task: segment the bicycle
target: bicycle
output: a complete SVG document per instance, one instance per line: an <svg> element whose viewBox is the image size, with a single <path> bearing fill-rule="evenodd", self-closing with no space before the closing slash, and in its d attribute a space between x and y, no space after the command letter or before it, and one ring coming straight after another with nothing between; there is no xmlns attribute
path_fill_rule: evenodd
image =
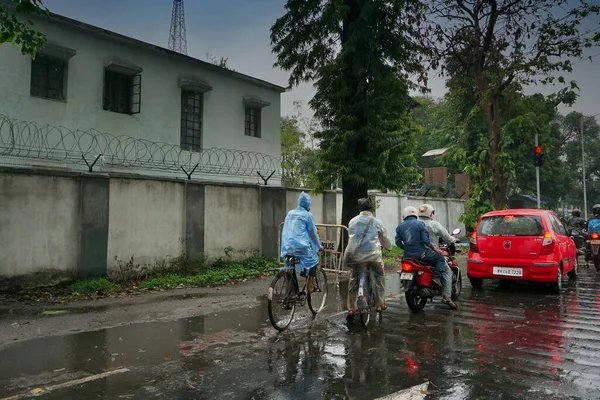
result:
<svg viewBox="0 0 600 400"><path fill-rule="evenodd" d="M284 258L284 266L275 276L270 285L268 293L268 311L270 321L274 328L280 331L285 330L290 324L294 316L296 305L304 306L307 303L312 314L316 315L324 308L327 296L327 277L324 271L318 265L316 268L316 274L313 278L313 291L307 295L306 290L306 285L300 290L295 266L300 262L298 258L294 256L289 255ZM290 316L282 318L277 318L277 306L280 306L283 311L288 311ZM280 283L282 287L281 293L276 290Z"/></svg>
<svg viewBox="0 0 600 400"><path fill-rule="evenodd" d="M360 315L361 323L363 328L367 329L369 324L373 306L375 303L375 295L371 281L371 276L370 263L362 273L361 272L359 283L357 304ZM381 311L377 311L380 320L382 315ZM368 288L368 294L365 296L365 288Z"/></svg>

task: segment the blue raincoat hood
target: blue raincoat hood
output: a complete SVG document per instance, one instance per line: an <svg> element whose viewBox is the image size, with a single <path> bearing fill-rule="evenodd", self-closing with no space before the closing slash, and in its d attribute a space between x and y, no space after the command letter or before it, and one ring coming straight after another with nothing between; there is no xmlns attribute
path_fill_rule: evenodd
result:
<svg viewBox="0 0 600 400"><path fill-rule="evenodd" d="M298 198L298 206L305 208L309 212L311 208L311 197L307 194L305 192L301 192Z"/></svg>

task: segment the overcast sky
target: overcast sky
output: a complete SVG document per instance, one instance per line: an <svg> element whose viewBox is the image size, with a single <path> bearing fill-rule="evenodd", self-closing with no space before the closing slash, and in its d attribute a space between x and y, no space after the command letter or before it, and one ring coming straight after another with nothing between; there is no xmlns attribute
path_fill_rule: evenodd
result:
<svg viewBox="0 0 600 400"><path fill-rule="evenodd" d="M287 87L288 73L272 67L276 57L271 53L269 31L274 21L284 13L285 0L186 0L185 5L188 55L205 60L207 52L218 58L227 57L229 66L236 70ZM172 6L172 0L45 0L44 4L53 12L167 48ZM575 65L573 75L565 78L578 80L581 89L580 96L574 108L589 115L600 113L600 67L600 48L590 49L586 56L595 56L593 63L588 60ZM304 115L313 115L306 105L315 92L311 84L304 84L282 95L282 115L293 114L293 102L299 100L305 102ZM444 80L434 77L430 80L431 96L440 97L445 93ZM594 30L600 25L600 21L589 21ZM552 93L552 88L539 89L543 93ZM526 93L534 93L537 88L527 88ZM571 111L563 107L562 112Z"/></svg>

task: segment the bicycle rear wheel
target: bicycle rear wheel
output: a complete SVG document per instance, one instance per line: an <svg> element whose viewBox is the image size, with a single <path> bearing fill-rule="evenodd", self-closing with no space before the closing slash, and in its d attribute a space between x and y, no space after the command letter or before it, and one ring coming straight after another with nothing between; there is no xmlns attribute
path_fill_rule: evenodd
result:
<svg viewBox="0 0 600 400"><path fill-rule="evenodd" d="M314 277L313 286L314 291L307 296L307 300L309 308L314 316L323 309L326 303L328 286L327 285L327 277L325 272L321 268L317 268L316 276Z"/></svg>
<svg viewBox="0 0 600 400"><path fill-rule="evenodd" d="M292 277L293 271L285 270L281 270L274 278L269 288L268 299L268 312L270 321L274 328L279 331L283 331L288 327L292 320L295 312L296 302L294 286L294 282Z"/></svg>
<svg viewBox="0 0 600 400"><path fill-rule="evenodd" d="M359 282L359 286L362 286L363 290L362 296L359 295L357 301L357 305L360 313L360 317L362 326L366 329L370 323L371 311L371 305L369 300L371 287L370 289L371 282L369 278L365 273L361 278L361 282Z"/></svg>

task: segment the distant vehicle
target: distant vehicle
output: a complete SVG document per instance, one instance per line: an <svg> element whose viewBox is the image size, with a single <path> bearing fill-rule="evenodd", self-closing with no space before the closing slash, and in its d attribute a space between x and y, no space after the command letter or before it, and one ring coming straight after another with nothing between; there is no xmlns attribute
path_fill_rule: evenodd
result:
<svg viewBox="0 0 600 400"><path fill-rule="evenodd" d="M471 236L467 267L467 275L473 287L481 289L484 279L505 279L552 283L555 291L561 292L563 275L568 274L569 278L576 279L578 271L577 252L575 243L555 213L549 210L525 209L511 209L487 213L481 217L475 230Z"/></svg>

